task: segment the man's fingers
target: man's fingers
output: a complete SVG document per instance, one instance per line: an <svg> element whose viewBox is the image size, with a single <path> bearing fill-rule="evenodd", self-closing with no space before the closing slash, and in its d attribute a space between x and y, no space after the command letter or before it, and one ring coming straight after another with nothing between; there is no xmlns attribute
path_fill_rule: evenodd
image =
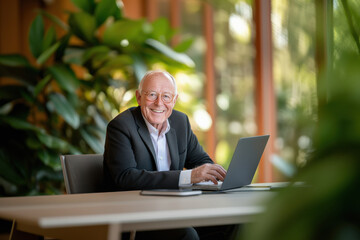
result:
<svg viewBox="0 0 360 240"><path fill-rule="evenodd" d="M192 178L192 182L195 183L203 181L211 181L215 184L217 184L217 180L219 180L223 181L226 174L226 170L220 165L216 164L205 164L203 165L198 167L194 169L193 168Z"/></svg>
<svg viewBox="0 0 360 240"><path fill-rule="evenodd" d="M221 166L216 164L212 170L216 172L212 172L219 180L223 180L226 175L226 170Z"/></svg>
<svg viewBox="0 0 360 240"><path fill-rule="evenodd" d="M224 179L224 175L223 175L219 172L215 170L211 170L209 173L209 174L218 180L219 180L223 181Z"/></svg>

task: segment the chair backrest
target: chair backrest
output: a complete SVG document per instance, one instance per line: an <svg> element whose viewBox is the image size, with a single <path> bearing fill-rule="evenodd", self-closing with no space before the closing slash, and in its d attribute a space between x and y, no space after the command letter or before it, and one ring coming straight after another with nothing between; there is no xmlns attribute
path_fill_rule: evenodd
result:
<svg viewBox="0 0 360 240"><path fill-rule="evenodd" d="M66 191L68 194L83 193L102 192L103 176L103 154L85 154L83 155L61 155L60 157L64 179Z"/></svg>

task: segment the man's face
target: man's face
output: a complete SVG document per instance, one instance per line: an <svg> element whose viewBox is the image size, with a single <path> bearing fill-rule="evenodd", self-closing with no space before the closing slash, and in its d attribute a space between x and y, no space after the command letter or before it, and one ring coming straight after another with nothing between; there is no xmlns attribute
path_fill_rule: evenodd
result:
<svg viewBox="0 0 360 240"><path fill-rule="evenodd" d="M144 81L142 87L142 92L136 91L136 95L137 101L141 109L143 115L147 121L160 131L162 125L169 117L176 102L177 96L175 93L175 88L170 77L163 73L159 72L149 75ZM165 94L170 94L175 97L168 103L164 102L162 99ZM152 93L158 94L158 98L154 101L151 101L147 95L147 94Z"/></svg>

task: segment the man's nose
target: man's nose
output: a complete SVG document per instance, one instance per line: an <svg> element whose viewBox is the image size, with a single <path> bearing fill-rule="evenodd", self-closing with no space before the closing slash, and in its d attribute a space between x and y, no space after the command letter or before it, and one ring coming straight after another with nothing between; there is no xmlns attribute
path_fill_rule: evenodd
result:
<svg viewBox="0 0 360 240"><path fill-rule="evenodd" d="M154 103L157 105L162 105L163 103L162 98L161 100L161 95L159 95L157 99L156 99Z"/></svg>

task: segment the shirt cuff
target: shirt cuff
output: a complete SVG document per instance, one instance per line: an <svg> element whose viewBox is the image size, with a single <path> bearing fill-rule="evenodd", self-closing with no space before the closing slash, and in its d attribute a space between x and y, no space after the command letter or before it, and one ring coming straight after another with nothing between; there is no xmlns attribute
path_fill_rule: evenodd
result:
<svg viewBox="0 0 360 240"><path fill-rule="evenodd" d="M191 179L191 174L192 170L184 170L180 172L179 183L179 187L188 187L192 186Z"/></svg>

